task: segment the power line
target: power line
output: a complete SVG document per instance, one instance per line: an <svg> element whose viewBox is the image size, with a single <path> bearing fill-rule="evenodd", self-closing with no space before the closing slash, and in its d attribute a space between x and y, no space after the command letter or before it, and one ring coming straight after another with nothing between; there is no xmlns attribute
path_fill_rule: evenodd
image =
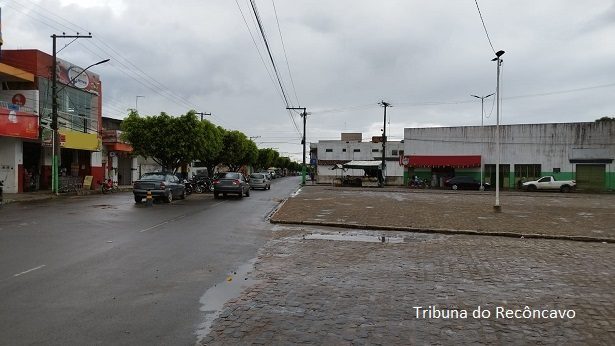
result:
<svg viewBox="0 0 615 346"><path fill-rule="evenodd" d="M485 24L478 4L478 0L475 0L476 5L481 21L485 32L490 46L494 53L495 54L496 52L493 46L491 41Z"/></svg>
<svg viewBox="0 0 615 346"><path fill-rule="evenodd" d="M300 104L297 94L293 78L292 77L291 71L285 47L284 41L282 35L279 21L275 4L274 0L272 0L272 3L279 33L285 58L291 84L293 88L293 91L298 105L299 104Z"/></svg>

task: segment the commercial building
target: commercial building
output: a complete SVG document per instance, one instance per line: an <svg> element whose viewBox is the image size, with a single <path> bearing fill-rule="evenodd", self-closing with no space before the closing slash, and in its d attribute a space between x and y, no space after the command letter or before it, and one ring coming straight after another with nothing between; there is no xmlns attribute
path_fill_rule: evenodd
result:
<svg viewBox="0 0 615 346"><path fill-rule="evenodd" d="M6 176L5 192L17 192L51 188L52 142L51 117L52 110L52 56L37 50L3 50L0 62L4 67L0 80L2 84L0 95L0 166L0 181ZM93 176L93 181L103 180L104 174L102 164L101 143L102 87L99 76L62 59L58 59L57 79L58 83L58 122L61 147L60 163L60 175L78 177Z"/></svg>
<svg viewBox="0 0 615 346"><path fill-rule="evenodd" d="M315 144L316 149L310 148L310 162L317 164L317 183L331 184L335 180L345 176L356 177L361 177L365 175L364 169L336 169L337 165L341 165L346 164L351 161L376 161L380 162L382 159L382 146L381 137L372 137L371 141L364 142L362 139L362 133L341 133L341 140L322 140ZM399 185L403 184L404 168L400 164L400 155L404 155L404 145L403 141L387 141L385 159L386 163L385 172L385 185Z"/></svg>
<svg viewBox="0 0 615 346"><path fill-rule="evenodd" d="M557 179L576 180L579 190L598 191L615 190L615 121L600 121L596 122L500 125L501 158L500 163L500 187L513 190L519 186L519 181L537 178L546 175L552 175ZM495 126L473 126L467 127L417 128L405 128L404 133L404 155L402 159L405 182L412 174L431 180L433 185L440 186L446 177L463 175L480 179L482 170L485 181L494 187L497 158L495 147Z"/></svg>
<svg viewBox="0 0 615 346"><path fill-rule="evenodd" d="M125 141L121 139L121 126L122 120L105 117L102 117L102 141L103 145L102 156L102 163L105 174L105 179L110 179L120 185L130 185L139 178L138 165L138 158L132 155L132 146Z"/></svg>

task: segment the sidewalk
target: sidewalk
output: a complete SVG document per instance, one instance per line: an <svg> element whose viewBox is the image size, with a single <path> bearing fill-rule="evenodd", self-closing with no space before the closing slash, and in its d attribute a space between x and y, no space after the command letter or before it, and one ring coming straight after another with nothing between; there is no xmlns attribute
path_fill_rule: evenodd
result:
<svg viewBox="0 0 615 346"><path fill-rule="evenodd" d="M328 186L305 186L294 196L290 198L271 219L271 223L314 225L366 229L377 229L403 231L474 234L532 238L541 238L615 242L615 195L610 194L550 193L503 193L501 197L502 213L493 212L494 192L431 190L417 190L394 188L377 189L355 188L336 188Z"/></svg>
<svg viewBox="0 0 615 346"><path fill-rule="evenodd" d="M61 193L57 195L51 192L51 190L43 190L34 192L14 193L3 193L3 199L2 204L19 203L24 203L38 201L48 200L70 196L83 196L97 194L101 194L100 188L95 190L82 190L79 194L73 193ZM132 186L128 185L129 186L120 186L119 189L120 192L128 191L132 191Z"/></svg>

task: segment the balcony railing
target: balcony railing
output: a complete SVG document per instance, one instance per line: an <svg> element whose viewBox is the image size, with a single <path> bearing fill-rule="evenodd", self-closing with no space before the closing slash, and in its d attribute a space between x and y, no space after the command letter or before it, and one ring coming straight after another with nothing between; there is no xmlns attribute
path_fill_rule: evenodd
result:
<svg viewBox="0 0 615 346"><path fill-rule="evenodd" d="M98 119L93 119L86 116L78 115L70 112L58 111L58 127L80 132L98 134ZM50 108L43 108L42 110L44 115L43 119L51 125L51 113L52 113Z"/></svg>

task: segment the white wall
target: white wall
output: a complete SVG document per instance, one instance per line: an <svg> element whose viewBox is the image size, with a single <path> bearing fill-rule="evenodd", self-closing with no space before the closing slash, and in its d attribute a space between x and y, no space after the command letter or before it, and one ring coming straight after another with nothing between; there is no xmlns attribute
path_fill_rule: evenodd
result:
<svg viewBox="0 0 615 346"><path fill-rule="evenodd" d="M3 186L3 192L8 193L18 193L18 165L23 163L23 147L22 142L19 138L5 137L0 137L0 180L4 181Z"/></svg>
<svg viewBox="0 0 615 346"><path fill-rule="evenodd" d="M550 171L554 168L560 168L562 172L573 172L574 166L568 161L578 152L577 148L600 148L606 151L610 157L615 157L615 147L612 140L615 135L615 123L573 123L505 125L500 126L501 164L541 164L542 171ZM495 164L497 160L495 145L495 126L473 126L469 127L422 128L405 128L404 133L404 145L405 155L482 155L484 164Z"/></svg>

